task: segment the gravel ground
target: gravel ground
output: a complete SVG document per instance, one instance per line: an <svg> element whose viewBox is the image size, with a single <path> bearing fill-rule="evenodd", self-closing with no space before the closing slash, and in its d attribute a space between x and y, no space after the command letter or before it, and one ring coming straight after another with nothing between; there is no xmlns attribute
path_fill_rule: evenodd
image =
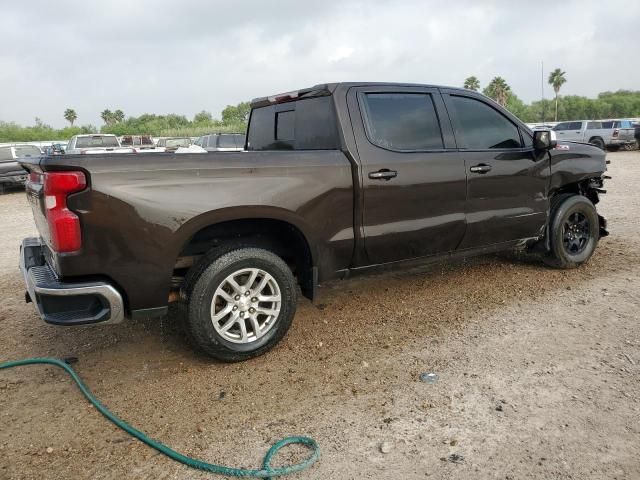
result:
<svg viewBox="0 0 640 480"><path fill-rule="evenodd" d="M45 325L24 301L22 280L16 266L19 241L36 232L23 192L0 196L0 288L4 294L0 313L0 360L37 356L78 357L77 369L98 397L118 415L180 451L212 462L255 468L270 444L285 435L300 434L315 437L322 447L322 459L315 467L293 478L330 479L452 479L639 479L640 475L640 231L639 152L610 153L612 177L599 209L610 221L611 236L602 240L590 264L573 271L551 270L534 261L503 256L483 257L455 265L355 279L326 286L320 306L301 301L291 332L275 350L257 359L234 365L213 363L192 351L177 326L175 311L164 321L129 322L114 326L64 329ZM87 404L62 372L53 368L32 367L0 372L0 478L141 478L160 479L211 478L166 459L109 424ZM419 381L422 372L436 372L437 384ZM282 462L300 455L300 450L283 454Z"/></svg>

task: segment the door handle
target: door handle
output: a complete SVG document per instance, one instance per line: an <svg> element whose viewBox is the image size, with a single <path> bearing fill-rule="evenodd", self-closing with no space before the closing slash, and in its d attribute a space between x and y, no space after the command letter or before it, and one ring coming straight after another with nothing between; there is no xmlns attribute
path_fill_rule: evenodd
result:
<svg viewBox="0 0 640 480"><path fill-rule="evenodd" d="M390 180L393 178L397 177L397 171L393 171L388 169L382 169L380 170L375 172L371 172L367 175L370 179L379 180Z"/></svg>
<svg viewBox="0 0 640 480"><path fill-rule="evenodd" d="M470 172L483 174L488 172L493 168L489 165L485 164L481 164L474 166L470 167Z"/></svg>

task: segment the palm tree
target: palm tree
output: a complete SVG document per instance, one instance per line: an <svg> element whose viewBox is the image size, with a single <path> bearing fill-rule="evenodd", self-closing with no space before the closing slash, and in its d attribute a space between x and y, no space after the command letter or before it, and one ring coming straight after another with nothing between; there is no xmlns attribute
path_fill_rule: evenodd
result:
<svg viewBox="0 0 640 480"><path fill-rule="evenodd" d="M480 83L477 77L473 76L471 76L465 79L463 87L470 90L474 91L478 91L480 87Z"/></svg>
<svg viewBox="0 0 640 480"><path fill-rule="evenodd" d="M74 122L77 118L77 115L74 109L67 108L64 112L64 116L65 120L69 121L71 126L72 128L74 123Z"/></svg>
<svg viewBox="0 0 640 480"><path fill-rule="evenodd" d="M113 120L114 118L115 122L119 122L123 121L125 116L122 110L118 109L113 112Z"/></svg>
<svg viewBox="0 0 640 480"><path fill-rule="evenodd" d="M511 89L510 87L503 78L498 76L493 78L489 84L484 90L483 93L494 100L502 106L505 106L509 97L511 93Z"/></svg>
<svg viewBox="0 0 640 480"><path fill-rule="evenodd" d="M566 72L562 72L560 68L557 68L551 72L548 79L548 83L553 87L555 94L555 121L558 122L558 104L559 92L562 85L567 81L565 77Z"/></svg>
<svg viewBox="0 0 640 480"><path fill-rule="evenodd" d="M113 119L113 113L108 109L106 109L102 111L100 115L102 120L103 120L106 125L110 125L112 123Z"/></svg>

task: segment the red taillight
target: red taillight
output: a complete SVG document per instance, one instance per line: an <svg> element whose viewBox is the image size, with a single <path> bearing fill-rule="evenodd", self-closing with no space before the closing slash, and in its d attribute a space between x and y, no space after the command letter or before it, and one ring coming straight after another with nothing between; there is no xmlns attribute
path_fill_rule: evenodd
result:
<svg viewBox="0 0 640 480"><path fill-rule="evenodd" d="M619 129L614 129L613 132L612 136L615 137L617 137L619 134Z"/></svg>
<svg viewBox="0 0 640 480"><path fill-rule="evenodd" d="M80 191L86 187L86 179L84 173L76 171L70 172L45 172L44 177L44 195L46 212L51 238L52 249L58 252L72 252L81 249L81 233L79 217L67 208L67 196L72 193Z"/></svg>

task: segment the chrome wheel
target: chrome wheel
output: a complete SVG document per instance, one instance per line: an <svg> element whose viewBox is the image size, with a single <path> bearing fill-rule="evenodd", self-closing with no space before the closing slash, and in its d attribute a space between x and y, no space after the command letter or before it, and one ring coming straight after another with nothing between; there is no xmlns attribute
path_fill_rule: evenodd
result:
<svg viewBox="0 0 640 480"><path fill-rule="evenodd" d="M211 309L211 320L216 331L226 340L230 342L244 344L254 342L261 338L274 326L280 313L282 301L280 288L274 278L266 271L254 268L246 268L237 271L226 277L216 290L212 300Z"/></svg>

